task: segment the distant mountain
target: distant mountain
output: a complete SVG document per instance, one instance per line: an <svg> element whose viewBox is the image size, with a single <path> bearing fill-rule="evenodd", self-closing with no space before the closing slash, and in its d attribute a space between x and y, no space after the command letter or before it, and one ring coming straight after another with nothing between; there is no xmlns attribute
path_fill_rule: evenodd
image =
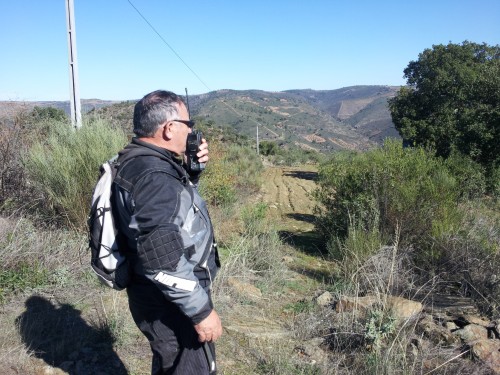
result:
<svg viewBox="0 0 500 375"><path fill-rule="evenodd" d="M375 142L380 143L387 137L399 137L398 133L395 128L389 113L387 105L387 99L393 97L399 89L399 86L354 86L333 90L322 91L306 90L290 90L285 92L292 93L302 97L310 103L328 113L335 118L351 125L360 133Z"/></svg>
<svg viewBox="0 0 500 375"><path fill-rule="evenodd" d="M344 149L363 150L381 143L387 137L399 137L392 122L387 105L387 99L395 95L399 87L385 86L353 86L335 90L291 90L280 92L269 92L257 90L220 90L189 97L192 116L200 119L215 127L230 127L240 134L255 138L258 126L260 140L276 141L281 146L294 145L300 148L321 151ZM117 102L94 99L82 101L82 111L99 114L122 126L130 132L132 126L133 107L136 101ZM69 111L69 102L29 102L33 106L51 106ZM0 102L0 116L5 108L6 103L10 103L11 109L14 102Z"/></svg>
<svg viewBox="0 0 500 375"><path fill-rule="evenodd" d="M286 144L292 143L305 149L314 149L321 151L336 149L366 149L381 143L387 137L399 137L392 122L387 105L387 99L395 95L399 87L381 86L354 86L335 90L292 90L280 92L220 90L190 98L192 113L197 116L211 120L218 125L227 124L244 135L255 136L257 124L261 140L270 140Z"/></svg>
<svg viewBox="0 0 500 375"><path fill-rule="evenodd" d="M64 110L69 116L70 112L70 101L0 101L0 120L4 119L8 119L17 114L24 112L30 112L35 106L44 107L52 107ZM119 101L112 101L96 99L81 99L81 109L83 113L120 103Z"/></svg>

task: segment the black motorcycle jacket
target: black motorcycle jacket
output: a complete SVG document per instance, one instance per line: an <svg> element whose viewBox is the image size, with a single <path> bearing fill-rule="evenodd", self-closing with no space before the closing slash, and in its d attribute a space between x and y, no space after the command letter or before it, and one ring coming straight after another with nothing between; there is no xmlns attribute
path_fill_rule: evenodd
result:
<svg viewBox="0 0 500 375"><path fill-rule="evenodd" d="M209 315L213 308L209 294L210 284L217 271L218 262L211 221L205 204L180 161L169 151L134 138L119 154L118 162L126 158L127 153L140 151L140 155L125 161L119 166L117 175L114 180L112 198L113 214L120 232L124 235L128 249L127 254L133 274L132 282L151 284L160 289L167 300L173 302L196 324Z"/></svg>

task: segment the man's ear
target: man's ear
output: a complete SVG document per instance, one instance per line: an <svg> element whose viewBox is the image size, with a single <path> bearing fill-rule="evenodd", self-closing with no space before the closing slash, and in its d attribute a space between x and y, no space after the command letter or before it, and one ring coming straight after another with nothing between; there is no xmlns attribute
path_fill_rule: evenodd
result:
<svg viewBox="0 0 500 375"><path fill-rule="evenodd" d="M173 135L172 130L173 123L171 122L167 122L167 123L163 125L163 128L162 135L164 138L164 139L168 140L172 139Z"/></svg>

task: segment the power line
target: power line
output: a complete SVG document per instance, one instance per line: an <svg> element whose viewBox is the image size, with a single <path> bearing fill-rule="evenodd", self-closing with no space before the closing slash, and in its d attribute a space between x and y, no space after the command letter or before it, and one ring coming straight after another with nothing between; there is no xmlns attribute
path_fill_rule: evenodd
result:
<svg viewBox="0 0 500 375"><path fill-rule="evenodd" d="M158 36L163 42L179 59L195 76L208 90L208 91L212 91L208 86L199 76L181 57L174 49L162 36L146 18L134 5L130 0L128 0L128 2L149 26Z"/></svg>
<svg viewBox="0 0 500 375"><path fill-rule="evenodd" d="M212 91L208 86L199 76L181 57L174 49L162 36L155 28L146 18L135 6L130 0L127 0L128 2L148 25L157 35L163 42L177 57L193 74L207 89L208 91ZM259 154L259 144L258 127L263 125L256 120L252 118L248 120L252 120L257 126L256 130L257 134L256 138L257 146L257 154ZM220 100L221 104L222 103L241 117L243 115L234 108L224 101Z"/></svg>

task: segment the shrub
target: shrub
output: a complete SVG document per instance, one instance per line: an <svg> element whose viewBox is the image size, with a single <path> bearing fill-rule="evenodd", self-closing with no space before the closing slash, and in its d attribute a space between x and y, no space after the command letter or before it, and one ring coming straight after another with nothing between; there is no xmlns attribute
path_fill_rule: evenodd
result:
<svg viewBox="0 0 500 375"><path fill-rule="evenodd" d="M396 228L400 228L400 240L403 245L410 244L425 252L425 256L438 257L431 244L434 238L449 230L456 228L461 218L456 206L460 194L457 182L441 160L431 155L421 148L411 149L403 149L399 141L388 141L383 148L364 153L341 153L334 155L331 161L322 165L319 170L318 189L313 193L320 205L317 211L320 215L317 225L319 229L327 238L332 237L344 241L349 232L349 224L355 222L358 230L371 231L377 228L382 238L391 238L396 234Z"/></svg>
<svg viewBox="0 0 500 375"><path fill-rule="evenodd" d="M259 143L259 147L261 154L266 156L270 155L274 155L276 154L278 150L278 146L275 142L269 141L262 141Z"/></svg>
<svg viewBox="0 0 500 375"><path fill-rule="evenodd" d="M486 188L485 168L478 163L473 161L471 158L457 152L452 152L448 158L444 162L445 165L457 181L460 191L459 193L462 199L471 199L478 198L484 195Z"/></svg>
<svg viewBox="0 0 500 375"><path fill-rule="evenodd" d="M80 130L75 130L68 123L53 121L46 139L42 138L32 145L24 162L29 178L36 187L45 194L50 205L45 206L45 213L48 217L57 219L60 214L66 225L82 230L86 228L86 220L90 204L92 190L98 176L100 164L118 152L128 142L122 130L114 128L104 121L96 119L84 123Z"/></svg>
<svg viewBox="0 0 500 375"><path fill-rule="evenodd" d="M55 121L64 122L68 120L68 117L64 111L64 110L52 107L43 107L35 106L30 114L33 122L54 120Z"/></svg>

